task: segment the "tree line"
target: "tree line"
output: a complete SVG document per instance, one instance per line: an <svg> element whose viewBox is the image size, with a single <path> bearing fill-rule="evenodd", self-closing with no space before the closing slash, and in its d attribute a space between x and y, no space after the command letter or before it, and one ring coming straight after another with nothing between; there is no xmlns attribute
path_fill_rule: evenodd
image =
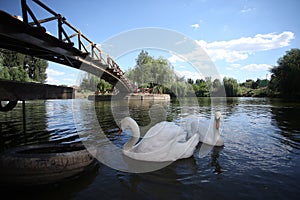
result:
<svg viewBox="0 0 300 200"><path fill-rule="evenodd" d="M11 80L26 82L34 82L45 83L47 78L46 70L48 66L48 62L45 60L27 55L4 49L0 49L0 79Z"/></svg>
<svg viewBox="0 0 300 200"><path fill-rule="evenodd" d="M300 84L300 49L291 49L282 57L278 59L277 64L279 65L273 67L270 71L272 75L270 80L266 79L259 79L255 80L249 79L242 83L231 77L224 77L223 80L217 79L212 80L212 77L207 77L195 80L177 76L172 65L165 59L161 57L157 59L149 55L147 51L142 50L136 60L136 66L128 70L126 73L127 78L139 88L150 88L150 93L167 93L176 96L190 96L195 95L198 97L221 96L225 93L229 97L243 96L254 97L271 97L294 98L300 97L300 88L298 87Z"/></svg>
<svg viewBox="0 0 300 200"><path fill-rule="evenodd" d="M217 96L222 94L222 90L226 92L226 96L245 96L274 97L291 98L296 99L300 97L300 49L295 48L285 52L287 53L279 58L276 65L270 70L271 74L271 80L261 79L253 80L249 79L242 83L238 83L236 79L229 77L224 77L223 80L215 79L213 81L211 77L206 77L202 79L193 80L178 76L174 71L173 66L164 57L155 58L146 51L142 50L136 60L136 66L126 71L126 77L140 89L147 89L152 93L166 93L175 96L189 96L194 95L201 97ZM0 79L23 81L31 81L45 83L47 78L46 70L48 66L48 62L42 59L4 49L0 49ZM113 86L101 79L92 75L86 75L82 79L80 86L83 90L97 91L100 93L112 92Z"/></svg>

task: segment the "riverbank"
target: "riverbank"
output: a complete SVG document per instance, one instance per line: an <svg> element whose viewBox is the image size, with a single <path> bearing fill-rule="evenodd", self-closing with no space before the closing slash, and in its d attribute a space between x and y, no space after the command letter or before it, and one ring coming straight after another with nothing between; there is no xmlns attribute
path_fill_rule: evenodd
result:
<svg viewBox="0 0 300 200"><path fill-rule="evenodd" d="M125 99L130 100L145 100L145 101L149 100L153 101L151 100L162 100L169 101L170 99L170 95L168 94L158 94L142 93L133 93L131 94L126 96Z"/></svg>
<svg viewBox="0 0 300 200"><path fill-rule="evenodd" d="M151 101L170 101L171 98L169 94L158 94L140 93L133 93L128 95L123 99L128 100L134 100ZM113 95L88 95L88 97L86 97L90 100L101 101L108 101L112 99Z"/></svg>

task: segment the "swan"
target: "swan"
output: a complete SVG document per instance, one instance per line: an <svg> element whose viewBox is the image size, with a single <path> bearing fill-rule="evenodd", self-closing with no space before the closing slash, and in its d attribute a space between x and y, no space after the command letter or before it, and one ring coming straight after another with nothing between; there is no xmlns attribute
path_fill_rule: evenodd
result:
<svg viewBox="0 0 300 200"><path fill-rule="evenodd" d="M199 136L199 141L206 144L214 146L224 146L224 141L220 133L220 121L222 116L220 111L216 112L214 118L207 123L204 123L204 121L201 121L199 117L192 116L185 119L185 124L184 129L186 130L188 138L194 135L194 134L198 134Z"/></svg>
<svg viewBox="0 0 300 200"><path fill-rule="evenodd" d="M135 120L130 117L126 117L121 120L120 125L120 131L130 128L132 132L132 136L123 146L123 154L133 159L137 160L158 162L173 161L180 159L191 157L196 147L199 142L199 135L196 134L187 140L186 139L186 134L183 128L177 125L173 122L169 122L165 121L158 123L149 129L143 138L138 142L140 135L140 130L138 125Z"/></svg>

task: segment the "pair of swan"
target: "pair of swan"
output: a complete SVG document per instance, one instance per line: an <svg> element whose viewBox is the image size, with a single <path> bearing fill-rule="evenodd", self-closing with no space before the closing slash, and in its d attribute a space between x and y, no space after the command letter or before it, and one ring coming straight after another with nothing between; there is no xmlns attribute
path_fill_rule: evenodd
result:
<svg viewBox="0 0 300 200"><path fill-rule="evenodd" d="M122 118L120 125L120 131L130 128L132 132L132 136L130 140L125 143L123 147L123 154L129 157L137 160L158 162L171 161L191 157L199 142L203 142L211 145L222 146L224 142L219 132L221 113L217 112L213 121L207 127L198 120L193 118L187 119L183 127L175 124L174 122L169 122L165 121L158 123L149 129L143 138L139 142L140 134L140 129L136 121L129 117Z"/></svg>

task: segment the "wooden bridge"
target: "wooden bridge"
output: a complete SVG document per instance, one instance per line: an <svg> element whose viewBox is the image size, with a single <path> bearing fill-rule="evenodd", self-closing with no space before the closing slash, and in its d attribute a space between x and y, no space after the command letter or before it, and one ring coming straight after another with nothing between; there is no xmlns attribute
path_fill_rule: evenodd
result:
<svg viewBox="0 0 300 200"><path fill-rule="evenodd" d="M37 19L34 13L25 0L21 0L22 14L23 21L18 18L0 10L0 48L11 50L25 54L41 58L50 61L68 66L91 73L105 80L114 86L117 90L119 95L124 96L133 90L129 81L124 75L124 73L113 59L103 53L100 48L77 29L68 22L65 17L57 13L38 0L31 0L47 12L51 14L51 17L43 19ZM43 26L45 22L56 21L57 23L57 35L53 35L47 32L47 29Z"/></svg>

